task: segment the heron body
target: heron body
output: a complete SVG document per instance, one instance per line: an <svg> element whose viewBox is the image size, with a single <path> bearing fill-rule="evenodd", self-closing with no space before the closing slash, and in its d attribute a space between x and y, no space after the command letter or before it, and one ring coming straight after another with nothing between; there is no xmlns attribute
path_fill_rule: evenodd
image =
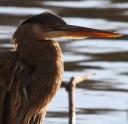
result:
<svg viewBox="0 0 128 124"><path fill-rule="evenodd" d="M59 17L54 14L46 12L38 15L33 16L24 21L18 28L15 32L12 38L12 42L15 46L14 50L0 53L0 124L43 124L48 104L53 98L60 87L62 80L64 68L63 65L63 59L61 50L58 42L51 40L57 38L63 37L72 38L83 38L92 36L93 37L115 37L120 36L116 33L113 33L92 29L76 26L69 25Z"/></svg>

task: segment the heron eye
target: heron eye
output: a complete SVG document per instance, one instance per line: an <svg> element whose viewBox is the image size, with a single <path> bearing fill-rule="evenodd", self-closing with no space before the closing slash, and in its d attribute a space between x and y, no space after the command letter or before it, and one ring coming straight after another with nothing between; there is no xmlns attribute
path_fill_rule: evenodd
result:
<svg viewBox="0 0 128 124"><path fill-rule="evenodd" d="M57 26L52 26L48 25L45 30L45 31L50 32L51 31L55 31L57 29L55 27Z"/></svg>

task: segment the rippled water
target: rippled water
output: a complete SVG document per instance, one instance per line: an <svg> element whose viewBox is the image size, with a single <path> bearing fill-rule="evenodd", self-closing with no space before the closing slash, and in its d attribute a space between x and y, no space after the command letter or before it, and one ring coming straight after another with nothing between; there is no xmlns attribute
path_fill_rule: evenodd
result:
<svg viewBox="0 0 128 124"><path fill-rule="evenodd" d="M116 31L125 35L121 38L117 39L94 39L62 41L61 44L63 50L65 63L65 69L64 80L68 81L72 76L89 76L89 80L78 85L77 92L77 123L80 124L124 124L128 123L128 84L128 0L92 0L70 1L31 1L26 2L16 1L12 1L6 0L6 2L2 1L0 3L0 50L8 49L12 46L9 43L9 39L16 28L21 21L27 17L42 12L49 10L53 11L62 16L68 23L83 26L102 29ZM63 88L58 93L54 101L50 105L48 114L46 120L47 124L53 123L58 124L67 124L68 120L68 103L67 94Z"/></svg>

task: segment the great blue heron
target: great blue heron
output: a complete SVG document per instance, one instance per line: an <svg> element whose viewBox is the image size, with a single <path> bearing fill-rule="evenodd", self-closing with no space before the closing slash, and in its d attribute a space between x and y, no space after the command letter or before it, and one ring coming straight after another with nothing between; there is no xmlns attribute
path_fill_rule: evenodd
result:
<svg viewBox="0 0 128 124"><path fill-rule="evenodd" d="M63 59L62 52L58 43L58 42L52 40L55 38L61 38L59 37L68 38L74 38L97 37L105 38L110 37L116 37L120 36L119 34L93 29L82 27L77 26L69 25L63 20L58 16L52 13L46 12L31 17L26 20L18 27L13 36L11 41L14 45L14 49L10 51L0 53L0 124L43 124L48 104L56 93L60 87L62 80L64 68L63 65Z"/></svg>

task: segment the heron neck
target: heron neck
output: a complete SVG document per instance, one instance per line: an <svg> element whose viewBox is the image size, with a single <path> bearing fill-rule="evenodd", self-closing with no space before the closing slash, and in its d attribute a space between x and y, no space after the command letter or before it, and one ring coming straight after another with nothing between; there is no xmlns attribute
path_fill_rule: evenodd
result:
<svg viewBox="0 0 128 124"><path fill-rule="evenodd" d="M35 65L39 63L51 61L53 62L59 59L62 59L62 53L59 45L58 42L53 41L41 40L39 41L34 41L20 42L17 46L17 50L18 54L22 60L26 62L31 65Z"/></svg>

